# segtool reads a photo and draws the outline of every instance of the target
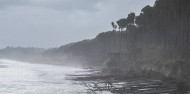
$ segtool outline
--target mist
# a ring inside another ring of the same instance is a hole
[[[2,83],[0,90],[3,94],[78,94],[163,94],[189,94],[190,90],[190,50],[190,26],[190,1],[186,0],[122,0],[118,1],[114,0],[93,0],[95,1],[83,0],[80,1],[72,0],[5,0],[7,1],[0,0],[0,75],[0,83]]]

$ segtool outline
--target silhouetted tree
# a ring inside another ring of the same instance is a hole
[[[122,31],[126,28],[127,24],[127,19],[125,18],[118,20],[117,23],[119,27],[119,30]]]
[[[113,26],[113,31],[116,31],[117,25],[116,26],[114,22],[111,22],[112,28]]]

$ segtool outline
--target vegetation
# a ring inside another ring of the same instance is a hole
[[[189,78],[189,74],[190,60],[189,58],[190,54],[190,27],[187,25],[190,25],[190,0],[156,0],[154,6],[145,6],[141,11],[140,15],[137,15],[133,12],[128,15],[128,17],[120,19],[116,22],[112,22],[113,31],[110,31],[101,33],[91,40],[86,40],[60,47],[60,48],[49,51],[55,54],[59,53],[67,59],[70,60],[74,60],[82,62],[87,65],[100,66],[105,65],[104,68],[109,71],[117,70],[118,72],[141,71],[152,71],[161,73],[166,76],[173,77],[181,81]]]
[[[3,49],[0,49],[0,58],[5,59],[5,58],[12,59],[32,59],[36,58],[40,56],[41,52],[45,51],[45,49],[41,48],[26,47],[25,48],[23,47],[11,47],[9,46]]]
[[[190,0],[156,0],[155,4],[152,6],[147,5],[142,9],[140,14],[138,15],[132,12],[125,18],[120,19],[115,22],[111,22],[112,28],[113,26],[113,31],[103,32],[97,35],[96,38],[89,40],[84,40],[79,42],[73,43],[56,48],[46,50],[40,53],[43,58],[50,58],[56,60],[67,62],[67,61],[71,63],[76,64],[80,62],[80,65],[92,66],[99,67],[103,67],[105,71],[110,72],[134,72],[151,71],[160,73],[168,77],[172,77],[180,81],[187,81],[190,77],[190,69],[189,71],[190,63],[190,26]]]

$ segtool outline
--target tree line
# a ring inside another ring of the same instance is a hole
[[[166,49],[177,49],[175,48],[184,49],[189,48],[190,44],[190,36],[189,38],[190,32],[189,34],[190,26],[189,28],[190,20],[190,1],[188,0],[156,0],[154,6],[146,5],[141,11],[140,15],[136,16],[133,12],[129,14],[127,18],[123,18],[116,21],[117,25],[113,22],[112,21],[113,30],[117,30],[116,29],[117,26],[120,32],[124,31],[129,33],[127,34],[123,34],[123,37],[125,37],[129,40],[133,40],[132,41],[128,41],[129,45],[131,42],[135,44],[130,48],[149,47],[158,47]]]

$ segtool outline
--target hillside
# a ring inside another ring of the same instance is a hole
[[[179,80],[185,80],[189,79],[189,75],[190,59],[190,39],[189,35],[190,27],[188,26],[190,23],[190,11],[189,4],[190,6],[190,1],[186,0],[157,0],[153,6],[148,5],[143,8],[140,15],[136,16],[135,13],[131,13],[125,18],[120,19],[116,21],[117,25],[112,21],[113,31],[103,32],[96,36],[96,38],[90,40],[86,40],[70,44],[46,51],[45,53],[49,53],[49,55],[63,57],[67,61],[72,61],[77,63],[95,66],[99,66],[104,67],[106,71],[115,72],[120,71],[118,72],[141,71],[151,71],[161,73],[167,77],[171,77],[175,78]]]

